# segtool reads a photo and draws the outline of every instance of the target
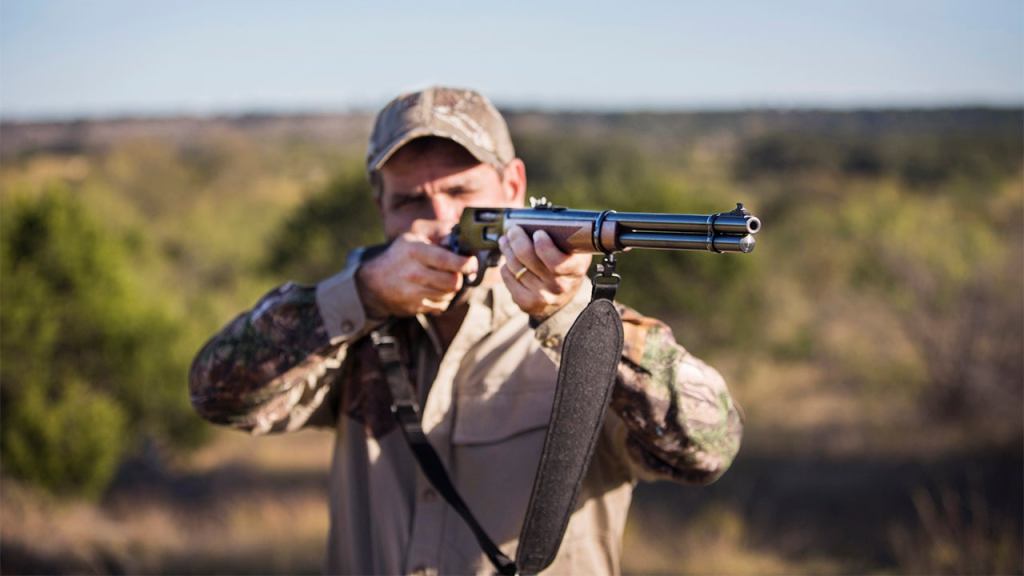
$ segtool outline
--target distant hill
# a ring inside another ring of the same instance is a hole
[[[869,139],[894,135],[936,137],[971,134],[1020,139],[1024,118],[1024,108],[955,108],[951,109],[919,109],[834,111],[830,110],[749,110],[702,112],[624,112],[618,113],[506,111],[514,136],[553,135],[588,138],[637,137],[651,147],[688,145],[699,139],[716,138],[745,139],[771,133],[796,133],[812,136],[838,136]],[[41,152],[75,153],[107,148],[116,143],[139,139],[153,139],[184,146],[222,135],[240,136],[277,143],[293,142],[335,146],[359,151],[365,144],[373,119],[372,113],[346,113],[342,114],[277,115],[261,114],[207,117],[129,118],[51,122],[0,121],[0,160]]]
[[[0,122],[0,160],[38,152],[61,152],[74,153],[108,148],[116,144],[139,139],[154,139],[177,145],[186,145],[223,135],[238,136],[278,143],[285,141],[302,141],[341,146],[355,145],[364,146],[372,124],[372,114],[334,114],[330,115],[251,115],[208,117],[130,118],[53,122]]]

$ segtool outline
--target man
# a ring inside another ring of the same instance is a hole
[[[340,273],[312,287],[284,284],[230,323],[199,352],[190,374],[191,399],[198,412],[209,420],[261,434],[315,426],[332,427],[338,432],[330,480],[330,520],[327,571],[333,573],[489,573],[493,570],[467,526],[426,481],[390,414],[390,395],[368,334],[389,317],[422,409],[422,427],[464,500],[493,540],[513,558],[541,451],[559,365],[562,339],[589,299],[588,256],[563,254],[543,231],[530,236],[516,227],[500,240],[503,264],[483,272],[473,261],[438,246],[467,206],[519,207],[526,195],[526,167],[515,155],[504,119],[484,97],[472,91],[437,87],[396,98],[377,115],[366,163],[390,245],[372,259],[357,250]],[[720,375],[677,344],[666,325],[619,305],[626,339],[610,407],[562,545],[547,573],[618,573],[622,536],[633,486],[638,479],[667,479],[704,485],[723,474],[740,446],[741,418]],[[465,275],[485,274],[480,286],[459,292]]]

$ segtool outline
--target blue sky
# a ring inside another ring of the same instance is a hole
[[[0,0],[0,115],[10,118],[98,115],[373,109],[400,91],[436,83],[477,87],[501,105],[601,109],[668,108],[698,109],[768,105],[848,107],[886,105],[1017,104],[1024,102],[1024,0],[911,0],[715,2],[364,2],[192,0],[174,1]]]

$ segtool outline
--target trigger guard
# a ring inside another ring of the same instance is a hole
[[[477,271],[472,281],[470,281],[469,275],[463,275],[463,287],[474,287],[480,285],[483,280],[484,275],[491,259],[489,252],[485,251],[486,252],[480,252],[473,255],[477,262]]]
[[[500,252],[496,250],[484,250],[472,255],[477,260],[477,271],[474,280],[470,281],[467,275],[463,276],[464,286],[474,287],[480,285],[487,269],[495,266],[499,263],[501,256]]]
[[[481,284],[484,274],[480,272],[477,272],[471,281],[469,275],[463,275],[463,287],[475,287]]]

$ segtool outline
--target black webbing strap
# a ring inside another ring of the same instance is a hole
[[[588,470],[610,400],[624,340],[621,319],[611,300],[614,295],[613,282],[599,284],[595,279],[595,292],[592,300],[579,316],[565,337],[550,421],[517,551],[516,562],[521,574],[536,574],[550,565],[557,554],[576,503],[584,476]],[[607,273],[614,276],[614,263]]]
[[[420,421],[418,403],[408,376],[401,362],[396,340],[389,332],[389,324],[385,325],[371,333],[371,338],[379,359],[384,376],[392,396],[392,412],[423,473],[431,484],[463,519],[472,531],[480,546],[500,575],[512,575],[517,573],[515,564],[498,547],[485,532],[462,499],[449,477],[442,462],[424,433]]]

